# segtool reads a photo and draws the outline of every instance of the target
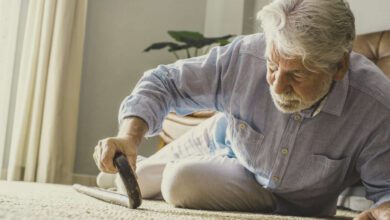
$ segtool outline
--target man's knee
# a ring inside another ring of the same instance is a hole
[[[160,194],[161,178],[161,173],[162,173],[165,166],[163,164],[155,163],[150,164],[146,163],[141,163],[137,165],[137,168],[136,173],[138,182],[143,198],[148,199],[152,199],[159,195]]]
[[[164,170],[161,187],[162,197],[169,203],[179,207],[199,209],[224,210],[235,211],[269,211],[274,210],[275,202],[272,193],[258,185],[253,176],[249,174],[244,168],[240,166],[236,160],[228,158],[195,157],[173,163],[169,163]]]
[[[202,173],[203,166],[199,166],[197,163],[196,167],[193,162],[189,161],[178,161],[180,162],[169,163],[165,169],[163,175],[161,186],[161,192],[164,199],[169,203],[179,207],[196,208],[196,204],[202,203],[202,195],[207,189],[203,183],[208,182],[205,177]]]

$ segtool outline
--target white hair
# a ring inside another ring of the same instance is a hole
[[[327,72],[333,72],[345,53],[351,53],[353,41],[355,38],[355,30],[354,17],[347,2],[343,0],[275,0],[257,13],[257,19],[261,21],[262,27],[265,34],[267,46],[266,55],[269,56],[273,46],[279,54],[285,58],[295,58],[300,57],[305,67],[311,70],[321,70]]]

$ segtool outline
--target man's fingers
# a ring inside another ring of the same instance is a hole
[[[101,146],[98,144],[99,145],[95,146],[95,150],[94,151],[93,156],[95,163],[97,166],[99,170],[104,172],[105,171],[104,169],[104,165],[103,167],[100,160],[101,156]]]
[[[137,156],[135,155],[136,156],[130,155],[132,156],[127,156],[127,161],[128,159],[129,164],[134,172],[135,175],[138,180],[138,178],[136,172],[136,160]]]
[[[99,142],[97,146],[96,145],[95,150],[93,156],[95,163],[100,171],[107,173],[111,172],[106,168],[101,159],[102,157],[102,151],[101,142]]]
[[[115,173],[117,172],[117,168],[115,167],[113,163],[113,159],[115,155],[116,151],[116,147],[114,147],[114,144],[108,141],[104,143],[103,142],[102,150],[103,148],[102,152],[101,161],[107,172],[111,173]]]
[[[375,220],[375,219],[372,215],[370,211],[371,210],[367,210],[361,213],[352,220]]]
[[[374,219],[379,220],[390,220],[390,207],[388,208],[381,208],[380,206],[376,208],[371,211],[371,213]]]
[[[133,170],[134,172],[136,169],[136,157],[138,156],[134,155],[128,155],[126,156],[129,163],[129,164]]]
[[[103,140],[100,140],[95,148],[93,155],[94,160],[99,169],[100,170],[107,173],[117,173],[118,171],[113,162],[114,157],[117,152],[121,152],[125,154],[131,168],[135,171],[136,169],[136,149],[130,140],[122,138],[107,138]]]

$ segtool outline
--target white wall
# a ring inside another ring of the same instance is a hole
[[[260,25],[260,22],[256,20],[257,13],[266,5],[268,4],[273,0],[255,0],[255,5],[254,3],[252,14],[253,12],[254,22],[254,26],[253,31],[256,32],[262,32],[262,29]]]
[[[250,34],[262,31],[256,21],[256,17],[257,11],[270,2],[272,0],[208,0],[207,3],[205,33],[208,36],[219,36],[229,34],[241,35],[242,34]]]
[[[370,1],[364,0],[349,0],[350,7],[354,14],[355,18],[356,30],[357,34],[361,34],[380,31],[385,30],[390,30],[390,0],[374,0]]]
[[[191,30],[203,32],[206,4],[206,0],[166,0],[162,1],[146,0],[90,0],[88,7],[88,11],[83,70],[77,142],[77,152],[75,164],[75,173],[88,174],[98,174],[92,158],[93,149],[98,140],[110,136],[116,135],[117,129],[117,114],[120,103],[125,96],[129,94],[144,71],[162,63],[169,63],[175,60],[173,56],[166,51],[153,51],[145,54],[141,51],[154,42],[170,40],[166,30]],[[139,153],[146,155],[155,150],[156,139],[149,139],[139,148]]]
[[[244,10],[245,0],[208,0],[207,3],[206,12],[205,35],[212,37],[216,37],[228,34],[232,34],[237,35],[242,34],[244,14]]]

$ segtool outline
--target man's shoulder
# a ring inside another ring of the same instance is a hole
[[[350,86],[354,88],[369,97],[375,100],[380,103],[386,108],[390,111],[390,79],[372,62],[364,56],[360,54],[352,52],[350,62]]]
[[[265,37],[263,33],[255,33],[257,34],[246,35],[242,37],[241,41],[240,50],[239,54],[246,54],[260,59],[265,60],[264,54],[266,45],[265,41]]]

